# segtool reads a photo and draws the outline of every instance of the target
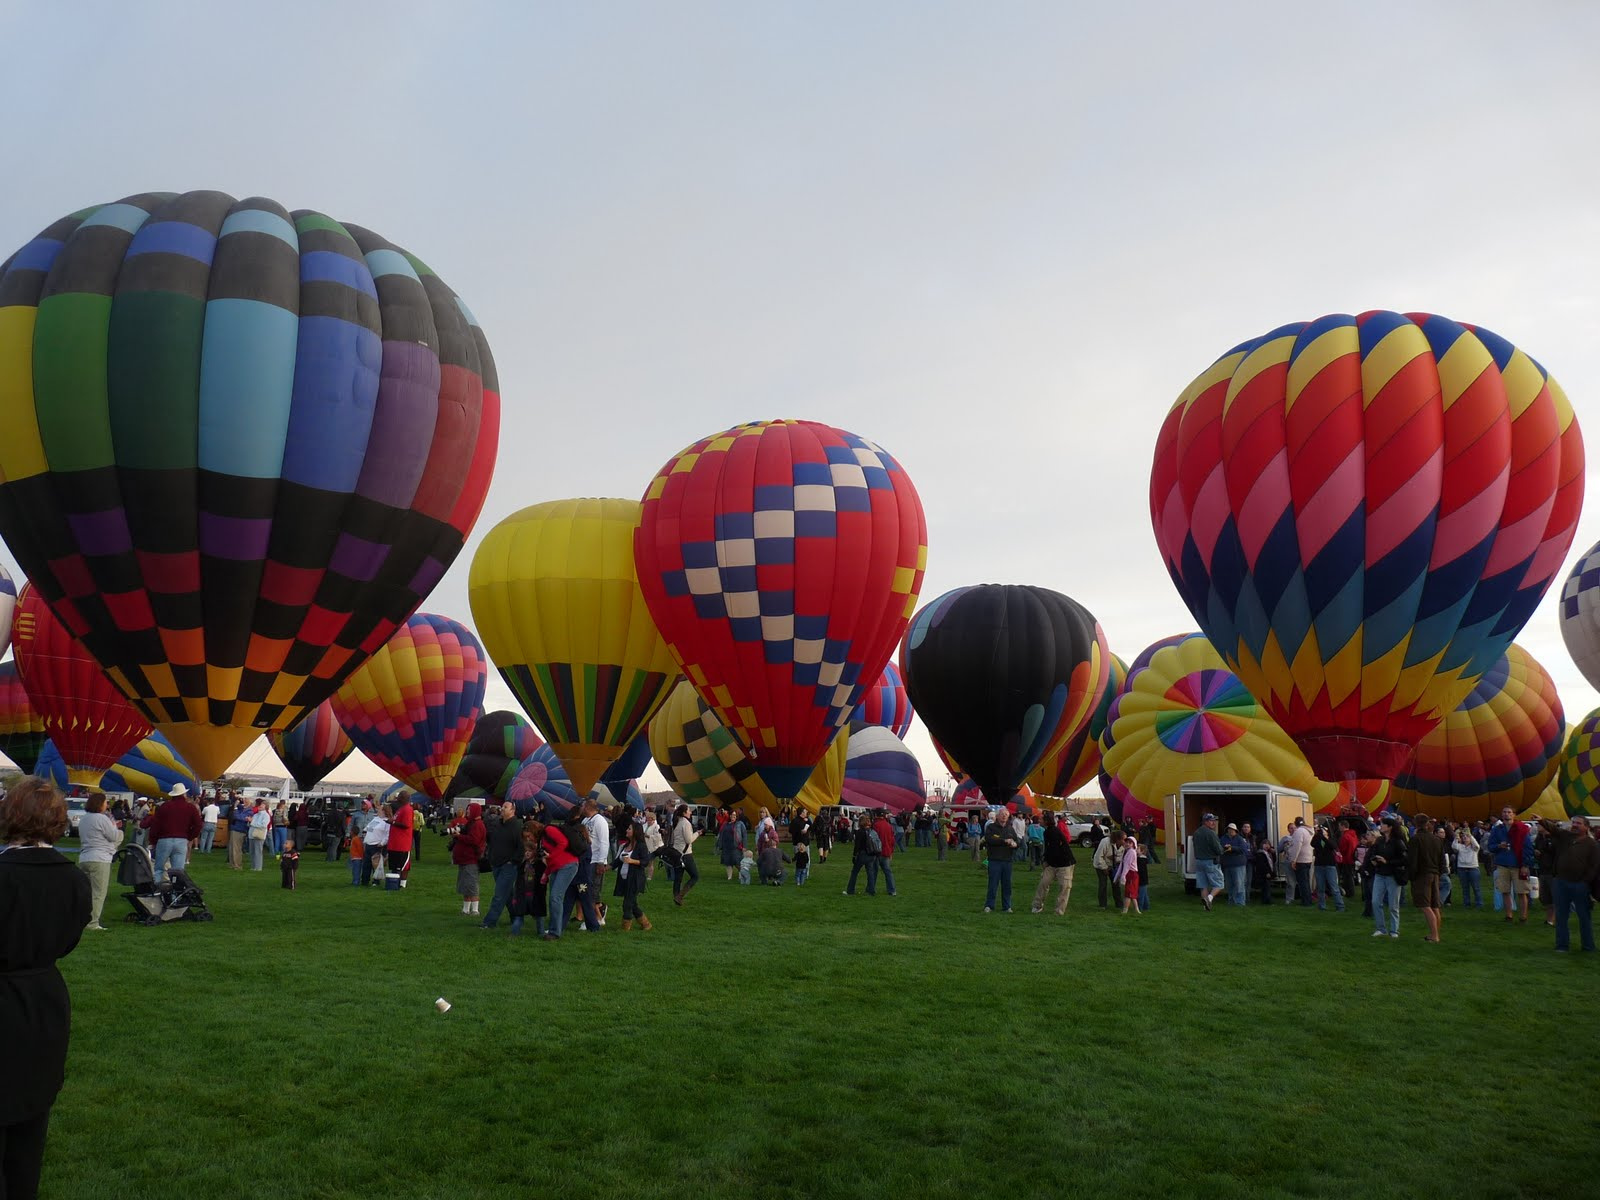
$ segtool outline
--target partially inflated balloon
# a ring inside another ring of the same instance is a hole
[[[499,670],[534,723],[565,764],[577,789],[587,794],[609,766],[644,729],[678,678],[678,667],[654,623],[636,580],[632,547],[641,507],[636,501],[579,498],[535,505],[513,514],[490,530],[474,556],[469,584],[474,619]]]
[[[892,653],[914,609],[927,557],[923,509],[907,474],[880,446],[848,432],[809,421],[766,421],[740,426],[696,443],[667,463],[648,486],[635,546],[640,584],[653,616],[687,677],[744,749],[773,795],[788,798],[799,791]]]
[[[679,684],[650,724],[649,737],[654,761],[673,790],[686,803],[736,807],[752,818],[762,806],[776,816],[781,803],[766,786],[738,742],[686,680]],[[794,801],[814,815],[821,807],[838,804],[850,738],[848,730],[842,730]]]
[[[897,665],[892,661],[886,664],[876,683],[870,687],[851,717],[852,730],[867,726],[879,726],[887,729],[900,739],[904,739],[911,725],[913,710]]]
[[[0,534],[61,620],[206,778],[216,777],[267,728],[289,728],[402,625],[449,567],[477,517],[492,473],[499,423],[498,385],[486,341],[467,308],[424,263],[377,235],[308,210],[290,213],[271,200],[195,192],[143,194],[62,217],[0,265]]]
[[[1557,785],[1565,816],[1600,817],[1600,708],[1588,714],[1571,732],[1559,762]]]
[[[485,714],[479,718],[460,764],[446,792],[446,799],[497,797],[503,799],[519,768],[543,743],[537,731],[520,715],[502,710]]]
[[[1107,685],[1112,656],[1095,617],[1070,598],[1044,588],[1013,585],[983,585],[954,589],[919,610],[905,636],[899,666],[912,702],[932,735],[988,795],[1012,795],[1033,771],[1088,725]]]
[[[193,771],[161,734],[154,731],[117,760],[101,777],[97,786],[108,792],[128,792],[152,798],[165,798],[176,783],[184,783],[192,797],[198,795],[200,784]],[[69,774],[61,755],[52,742],[46,742],[33,773],[51,779],[62,788],[68,787]]]
[[[841,795],[841,803],[869,807],[883,807],[896,811],[907,811],[919,808],[926,803],[926,791],[920,765],[916,757],[892,731],[877,725],[867,725],[852,731],[846,759]]]
[[[651,756],[647,728],[629,746],[623,753],[601,776],[601,782],[614,789],[637,779],[650,764]]]
[[[1419,743],[1412,765],[1395,781],[1393,799],[1402,811],[1454,821],[1495,818],[1507,804],[1518,812],[1532,805],[1557,773],[1564,737],[1564,712],[1553,681],[1538,661],[1515,643],[1477,683],[1467,698]]]
[[[1418,742],[1465,697],[1507,648],[1558,571],[1576,529],[1584,483],[1582,438],[1565,395],[1539,364],[1497,335],[1434,316],[1372,312],[1283,327],[1232,349],[1192,383],[1170,411],[1157,440],[1149,498],[1157,543],[1183,600],[1229,665],[1303,749],[1322,778],[1395,778]]]
[[[461,624],[447,617],[418,613],[405,623],[393,637],[347,679],[331,699],[334,714],[354,744],[379,768],[434,799],[441,799],[461,760],[481,713],[489,663],[476,637]]]
[[[324,701],[305,715],[293,728],[285,732],[271,731],[268,735],[269,743],[301,790],[310,791],[354,751],[354,745],[340,726],[328,701]]]
[[[1106,684],[1087,724],[1058,750],[1041,761],[1027,781],[1032,791],[1040,796],[1062,798],[1069,797],[1097,776],[1100,765],[1099,739],[1103,733],[1113,700],[1125,683],[1129,667],[1113,653]]]
[[[1315,812],[1337,814],[1355,798],[1366,811],[1375,811],[1388,800],[1388,783],[1333,784],[1318,780],[1303,753],[1266,712],[1202,634],[1167,637],[1144,650],[1130,667],[1126,681],[1110,707],[1101,741],[1101,788],[1113,818],[1138,825],[1151,816],[1164,828],[1166,799],[1188,781],[1269,783],[1307,792]]]
[[[55,616],[30,584],[22,589],[14,619],[13,646],[16,665],[32,705],[67,766],[71,783],[91,786],[98,782],[102,773],[151,730],[139,711],[112,685],[101,668]]]
[[[562,762],[551,747],[541,744],[518,768],[503,796],[515,804],[519,817],[535,816],[550,820],[560,820],[581,800],[580,795],[573,786]]]
[[[43,720],[34,709],[13,660],[0,662],[0,751],[24,772],[31,774],[48,737]],[[6,635],[9,641],[9,624]]]

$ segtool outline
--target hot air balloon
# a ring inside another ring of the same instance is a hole
[[[267,737],[271,746],[302,791],[310,791],[354,751],[354,745],[340,726],[328,701],[324,701],[305,715],[293,728],[287,731],[270,731]]]
[[[583,798],[573,786],[562,762],[551,747],[542,743],[518,768],[504,795],[505,799],[512,801],[519,816],[538,816],[548,820],[560,820]]]
[[[889,658],[915,606],[926,562],[926,530],[921,504],[908,476],[886,451],[862,437],[810,421],[767,421],[742,425],[696,443],[667,463],[648,486],[634,546],[640,584],[654,619],[689,680],[751,759],[772,796],[787,798],[798,793]]]
[[[1582,436],[1562,390],[1533,359],[1495,334],[1430,315],[1371,312],[1282,327],[1231,350],[1192,383],[1173,406],[1157,439],[1149,499],[1158,546],[1183,599],[1223,658],[1301,747],[1322,778],[1395,778],[1425,734],[1461,702],[1507,648],[1558,571],[1576,528],[1584,482]]]
[[[949,810],[956,811],[986,807],[996,807],[987,799],[987,795],[971,777],[967,776],[962,779],[953,792],[949,804]],[[1035,812],[1035,795],[1025,783],[998,806],[1014,804],[1024,813]]]
[[[649,731],[650,744],[655,763],[680,799],[689,804],[713,804],[740,809],[752,820],[762,806],[775,816],[782,807],[731,733],[687,681],[680,682],[651,723]],[[793,802],[813,815],[823,807],[839,803],[850,736],[843,728]]]
[[[1109,680],[1111,654],[1095,617],[1070,598],[1044,588],[1014,585],[982,585],[955,589],[924,606],[914,617],[902,648],[900,666],[912,702],[933,736],[989,796],[1014,794],[1032,772],[1087,726]]]
[[[474,556],[469,582],[474,619],[503,678],[566,767],[577,790],[587,794],[609,766],[643,730],[677,680],[678,667],[650,616],[635,575],[631,541],[641,512],[638,502],[612,499],[576,499],[538,504],[515,513],[491,529]]]
[[[480,715],[487,678],[488,662],[481,645],[468,629],[448,617],[419,613],[410,618],[380,650],[353,672],[331,699],[334,714],[353,743],[378,767],[434,799],[441,799],[461,760]]]
[[[631,780],[613,785],[605,783],[603,779],[595,788],[591,794],[602,808],[611,808],[625,805],[632,806],[636,812],[642,812],[645,807],[642,791],[635,782]]]
[[[217,777],[262,731],[291,727],[406,621],[452,563],[479,511],[492,473],[499,422],[498,384],[486,341],[466,307],[423,262],[375,234],[308,210],[290,213],[271,200],[195,192],[141,194],[57,220],[0,268],[0,534],[58,617],[205,778]]]
[[[505,797],[512,781],[521,766],[543,742],[536,730],[520,715],[503,710],[484,714],[478,721],[455,775],[446,792],[445,799],[466,798]]]
[[[1562,800],[1558,779],[1553,778],[1549,784],[1541,791],[1533,804],[1518,814],[1518,819],[1530,822],[1543,819],[1565,821],[1569,815]]]
[[[1507,804],[1516,812],[1532,806],[1557,772],[1564,736],[1564,712],[1553,681],[1538,661],[1515,643],[1478,682],[1466,699],[1418,744],[1412,764],[1396,780],[1391,800],[1405,813],[1422,813],[1449,821],[1494,819]]]
[[[1566,816],[1600,817],[1600,708],[1589,713],[1571,732],[1560,759],[1556,784]]]
[[[31,773],[48,738],[43,720],[32,707],[14,660],[0,661],[0,751],[25,773]],[[6,628],[6,637],[9,642],[10,624]]]
[[[651,762],[651,757],[647,728],[629,746],[623,753],[602,775],[600,782],[613,790],[638,779]]]
[[[869,688],[850,718],[852,731],[868,726],[880,726],[889,730],[898,738],[903,740],[910,729],[913,711],[898,668],[893,661],[886,664],[876,683]]]
[[[13,623],[17,602],[17,586],[8,571],[0,564],[0,656],[10,647]]]
[[[1561,633],[1570,655],[1587,681],[1600,690],[1600,542],[1581,556],[1565,579],[1560,597],[1559,614]]]
[[[1354,800],[1368,813],[1386,803],[1390,785],[1376,782],[1330,783],[1317,779],[1303,753],[1249,692],[1203,635],[1196,633],[1162,639],[1143,651],[1130,667],[1126,681],[1111,705],[1101,740],[1100,784],[1110,813],[1117,821],[1139,825],[1149,816],[1165,827],[1165,800],[1185,782],[1228,781],[1273,783],[1307,792],[1314,811],[1335,816]]]
[[[1112,702],[1126,681],[1128,666],[1113,653],[1106,684],[1087,724],[1058,750],[1041,761],[1027,781],[1033,792],[1041,796],[1041,803],[1050,806],[1050,797],[1063,798],[1070,796],[1098,775],[1100,763],[1099,739],[1104,731]]]
[[[103,772],[150,731],[150,725],[113,684],[84,648],[54,616],[30,583],[21,590],[15,618],[12,638],[16,665],[31,703],[66,764],[70,783],[92,786],[98,783]]]
[[[884,807],[898,812],[918,809],[926,803],[926,791],[920,765],[916,757],[890,729],[874,724],[852,730],[846,757],[841,794],[841,803],[866,807]]]
[[[152,731],[104,772],[98,783],[99,788],[109,792],[128,792],[152,798],[165,798],[173,785],[181,782],[189,788],[191,796],[199,794],[200,782],[188,765],[159,732]],[[52,780],[64,790],[69,784],[68,769],[54,743],[46,741],[33,773]]]

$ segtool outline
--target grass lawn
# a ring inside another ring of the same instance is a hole
[[[982,915],[982,867],[922,850],[897,854],[898,897],[841,896],[849,863],[837,856],[802,889],[730,886],[707,853],[702,884],[678,910],[661,873],[644,897],[654,932],[575,934],[556,944],[480,931],[461,913],[439,839],[428,839],[408,892],[351,889],[346,865],[305,858],[298,892],[282,892],[275,872],[233,874],[217,853],[193,869],[217,920],[146,929],[120,922],[128,906],[113,883],[105,921],[63,965],[76,1007],[68,1082],[54,1110],[45,1197],[681,1197],[1078,1195],[1499,1197],[1596,1194],[1594,1107],[1600,1055],[1592,1035],[1600,968],[1595,955],[1558,955],[1537,911],[1526,928],[1448,908],[1443,945],[1424,944],[1420,919],[1405,909],[1401,940],[1374,939],[1363,917],[1279,907],[1205,912],[1159,869],[1151,912],[1141,918],[1098,911],[1086,853],[1066,918],[1027,912],[1035,875],[1019,869],[1016,914]]]

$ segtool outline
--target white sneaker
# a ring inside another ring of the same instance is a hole
[[[1393,939],[1398,939],[1401,935],[1397,932],[1392,932],[1387,935]]]
[[[1385,931],[1380,930],[1373,932],[1372,937],[1377,938],[1381,938],[1387,936]]]
[[[992,913],[993,911],[992,907],[985,906],[983,910],[984,913]]]

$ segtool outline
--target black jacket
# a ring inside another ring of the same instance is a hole
[[[1044,860],[1046,865],[1054,867],[1076,866],[1071,842],[1056,823],[1052,822],[1046,825],[1044,837]]]
[[[1319,826],[1312,838],[1312,844],[1314,859],[1314,865],[1320,867],[1336,865],[1335,858],[1337,847],[1337,838],[1330,835],[1328,828]]]
[[[70,1030],[71,1007],[66,984],[55,964],[76,947],[91,914],[88,877],[52,848],[19,848],[0,851],[0,1127],[33,1118],[49,1110],[62,1084]]]
[[[508,821],[503,819],[489,827],[486,848],[492,869],[520,861],[523,854],[523,821],[514,818]]]

